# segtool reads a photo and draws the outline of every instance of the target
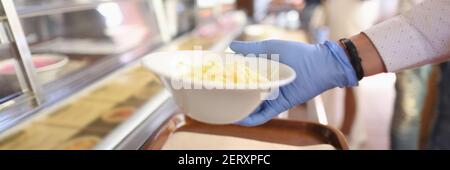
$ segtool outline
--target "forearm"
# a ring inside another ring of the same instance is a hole
[[[439,63],[448,60],[450,55],[450,32],[448,28],[450,27],[450,22],[447,22],[446,16],[450,15],[450,0],[426,0],[409,11],[378,24],[364,31],[370,41],[377,50],[381,58],[385,65],[388,72],[396,72],[425,65]]]
[[[365,75],[364,74],[365,77],[381,73],[386,72],[386,69],[381,57],[378,52],[377,50],[370,40],[364,33],[361,33],[351,37],[350,39],[356,47],[358,54],[361,59],[362,68],[363,68]],[[344,45],[338,42],[341,47],[344,48]]]

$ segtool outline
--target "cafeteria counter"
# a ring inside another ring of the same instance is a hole
[[[225,126],[212,126],[193,121],[182,115],[171,98],[170,93],[164,89],[157,77],[142,66],[141,61],[136,61],[112,73],[79,92],[53,106],[45,109],[5,132],[0,135],[0,149],[90,149],[107,150],[162,149],[166,142],[171,140],[170,136],[179,132],[190,132],[196,135],[220,135],[217,137],[230,136],[235,137],[239,140],[253,140],[275,144],[299,147],[314,145],[328,145],[335,149],[348,149],[344,136],[337,130],[326,126],[326,117],[321,116],[323,109],[319,98],[307,103],[306,111],[315,118],[311,119],[320,123],[277,119],[263,126],[252,128],[247,128],[229,125]],[[247,27],[244,13],[235,13],[229,16],[233,22],[228,24],[222,31],[212,35],[202,36],[202,31],[187,33],[155,51],[187,50],[199,48],[215,51],[225,51],[232,40],[238,38],[248,40],[253,40],[266,36],[256,35],[248,35],[255,27]],[[306,36],[301,32],[284,31],[271,28],[266,30],[283,37],[295,37],[300,41],[307,41]],[[268,129],[271,133],[261,133]],[[241,131],[246,133],[239,134]]]
[[[0,134],[0,149],[99,149],[103,150],[114,149],[139,149],[152,134],[152,130],[158,129],[171,115],[177,109],[170,97],[169,92],[165,90],[155,75],[143,67],[140,59],[113,72],[66,99],[35,114],[19,124]],[[227,30],[221,30],[207,37],[200,36],[193,31],[178,38],[155,51],[162,51],[186,49],[192,49],[198,45],[205,49],[219,51],[224,51],[227,47],[229,42],[241,33],[246,24],[245,15],[241,12],[234,12],[226,16],[229,20]]]

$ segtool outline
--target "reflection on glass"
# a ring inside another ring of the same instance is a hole
[[[68,77],[84,70],[88,67],[95,64],[104,63],[107,58],[124,54],[138,47],[148,45],[147,41],[151,40],[155,33],[153,29],[156,24],[152,22],[151,10],[146,1],[120,1],[118,2],[112,2],[100,3],[84,9],[73,11],[22,18],[21,21],[33,55],[33,59],[46,63],[43,69],[48,74],[42,75],[42,83],[45,84],[64,77]],[[23,2],[19,9],[35,8],[36,4]],[[97,3],[102,1],[86,1],[86,3]],[[50,4],[61,3],[54,1],[49,1]],[[76,1],[65,1],[68,6],[72,2]],[[15,4],[21,4],[18,0]]]
[[[9,53],[10,48],[9,44],[0,44],[0,104],[4,103],[10,99],[15,97],[19,95],[21,91],[21,87],[18,78],[17,74],[19,70],[18,69],[18,63],[16,59],[12,56],[10,52]]]

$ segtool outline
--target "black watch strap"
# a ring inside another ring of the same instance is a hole
[[[355,71],[357,79],[360,80],[364,77],[364,71],[361,62],[362,61],[357,51],[356,47],[350,39],[344,38],[339,40],[344,46],[349,56],[350,61]]]

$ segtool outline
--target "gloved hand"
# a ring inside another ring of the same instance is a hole
[[[297,75],[296,79],[290,84],[280,88],[279,95],[275,100],[266,100],[247,118],[237,123],[244,126],[254,126],[262,124],[268,121],[279,114],[295,106],[306,102],[316,96],[329,89],[336,87],[348,87],[357,85],[358,81],[354,70],[344,50],[337,43],[329,41],[319,44],[306,44],[297,42],[278,40],[267,40],[256,42],[245,42],[235,41],[231,43],[230,48],[237,53],[245,55],[249,54],[253,54],[257,55],[262,54],[269,56],[272,54],[279,54],[279,62],[286,64],[293,68]]]

